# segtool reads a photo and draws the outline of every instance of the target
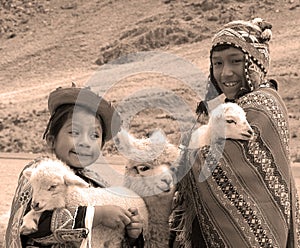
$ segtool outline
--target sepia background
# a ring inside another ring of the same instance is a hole
[[[72,81],[85,87],[103,66],[114,61],[121,56],[138,52],[156,52],[174,55],[199,69],[203,74],[201,83],[208,74],[210,41],[213,33],[222,25],[231,20],[261,17],[273,24],[273,38],[270,44],[271,56],[271,65],[269,76],[279,81],[279,91],[288,109],[291,134],[291,155],[296,181],[300,179],[300,101],[299,66],[300,44],[300,2],[295,0],[203,0],[199,1],[185,0],[77,0],[73,1],[61,0],[0,0],[0,7],[0,175],[2,187],[0,194],[1,205],[0,210],[0,244],[2,248],[3,237],[12,198],[20,171],[29,160],[47,152],[42,136],[48,120],[47,99],[49,92],[60,86],[70,86]],[[194,110],[199,99],[199,94],[177,78],[150,72],[144,72],[121,78],[105,92],[105,97],[112,101],[116,106],[125,99],[129,101],[134,93],[144,89],[143,93],[146,99],[149,93],[148,89],[167,89],[186,102],[190,109]],[[147,108],[131,117],[129,129],[137,137],[143,137],[157,128],[161,128],[172,143],[179,144],[182,121],[178,121],[170,112],[155,108]],[[118,152],[113,142],[109,142],[102,153],[113,161]],[[161,102],[165,99],[164,90],[154,94],[156,102]],[[179,114],[184,111],[176,107]],[[138,60],[133,66],[139,67]],[[155,65],[159,67],[160,61]]]

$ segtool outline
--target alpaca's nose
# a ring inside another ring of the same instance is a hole
[[[169,187],[172,185],[173,179],[171,175],[167,174],[165,174],[161,179],[162,183],[163,182]]]

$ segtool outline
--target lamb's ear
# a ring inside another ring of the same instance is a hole
[[[225,114],[231,110],[237,107],[239,105],[235,106],[237,104],[233,103],[227,103],[222,105],[224,106],[223,109],[224,114]]]
[[[65,176],[64,174],[64,178],[63,176],[66,185],[71,186],[69,185],[74,185],[85,188],[89,187],[89,184],[79,177],[75,175],[71,174],[66,174]]]
[[[28,180],[30,179],[33,171],[33,168],[28,168],[24,170],[23,173],[24,177]]]
[[[213,117],[214,121],[221,120],[223,119],[224,115],[228,109],[228,106],[226,105],[227,103],[223,104],[221,104],[214,109],[213,109],[211,113],[211,117]]]

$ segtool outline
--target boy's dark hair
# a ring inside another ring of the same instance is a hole
[[[219,45],[218,45],[212,48],[212,51],[222,51],[230,48],[233,47],[232,45],[228,44],[221,44]]]
[[[78,108],[81,108],[89,112],[93,115],[99,120],[102,130],[102,146],[104,145],[105,141],[106,135],[104,127],[104,123],[100,115],[85,107],[72,104],[64,104],[60,106],[59,106],[52,115],[49,120],[45,131],[43,135],[43,139],[44,139],[49,135],[54,136],[52,137],[56,138],[59,132],[67,120],[73,116],[74,110],[78,110]]]

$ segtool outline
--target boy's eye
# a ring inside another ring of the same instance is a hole
[[[220,61],[213,61],[213,66],[218,66],[222,65],[222,62]]]
[[[242,58],[236,58],[232,60],[232,63],[240,63],[244,62],[244,59]]]
[[[242,62],[242,60],[233,60],[233,63],[238,63]]]

